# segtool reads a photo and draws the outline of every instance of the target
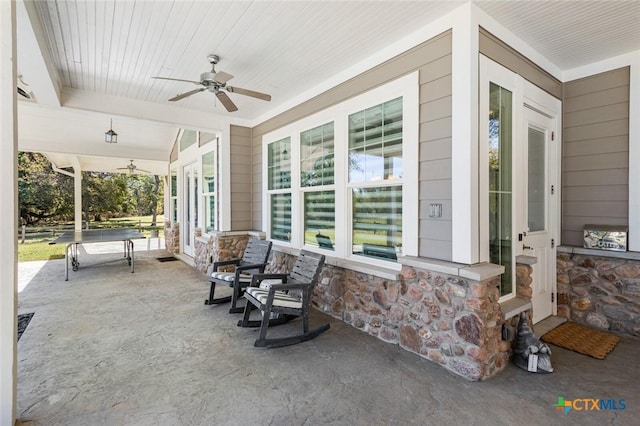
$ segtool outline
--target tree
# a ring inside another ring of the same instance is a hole
[[[134,209],[130,212],[139,215],[152,215],[152,221],[151,226],[156,226],[157,220],[157,214],[162,211],[163,189],[160,184],[161,182],[160,177],[156,175],[135,175],[129,176],[128,183],[128,190],[130,194],[131,207]]]
[[[18,186],[19,214],[21,222],[26,225],[34,225],[44,221],[65,221],[73,218],[73,203],[74,185],[73,178],[53,171],[49,160],[43,154],[27,152],[18,152]]]
[[[84,220],[99,221],[113,217],[121,217],[129,215],[152,215],[152,226],[156,226],[158,213],[163,212],[163,189],[160,176],[119,174],[98,172],[83,172],[82,191],[82,208]],[[21,222],[26,225],[35,225],[41,222],[61,222],[72,221],[74,217],[74,178],[54,171],[49,160],[43,154],[24,152],[18,152],[18,175],[19,206]]]
[[[104,218],[123,216],[131,210],[129,203],[130,198],[127,189],[127,175],[110,173],[96,172],[83,172],[82,199],[84,218],[86,220],[100,221]]]

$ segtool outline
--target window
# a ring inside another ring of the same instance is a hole
[[[216,229],[216,219],[217,215],[216,202],[216,160],[215,151],[212,151],[202,156],[203,196],[204,220],[203,227],[206,233]]]
[[[268,230],[268,238],[287,246],[328,252],[330,256],[387,268],[397,271],[401,267],[397,262],[398,254],[418,256],[418,232],[403,232],[403,228],[417,229],[419,204],[418,177],[419,156],[418,131],[419,102],[418,73],[416,72],[283,127],[263,137],[263,150],[265,157],[263,168],[263,179],[265,187],[263,218]]]
[[[268,147],[268,190],[270,198],[271,219],[270,230],[271,238],[283,241],[291,241],[292,222],[291,211],[292,200],[291,185],[291,138],[285,138],[272,143]]]
[[[401,250],[402,242],[402,190],[403,164],[402,141],[402,98],[398,98],[353,114],[349,116],[349,185],[352,189],[352,254],[378,257],[388,260],[396,260],[396,252]]]
[[[489,254],[491,263],[498,264],[505,266],[505,272],[501,276],[500,292],[501,296],[513,294],[512,277],[512,164],[512,92],[490,82],[489,97],[489,134],[488,138],[489,162]]]
[[[177,174],[177,169],[172,169],[170,173],[170,197],[171,219],[173,223],[178,222],[178,207]]]
[[[335,195],[334,184],[335,180],[334,173],[335,166],[334,161],[334,123],[332,122],[300,133],[300,185],[303,192],[304,218],[304,244],[334,251],[333,241],[335,241]]]
[[[180,139],[179,145],[180,147],[180,152],[197,143],[198,137],[198,132],[193,130],[183,129]]]

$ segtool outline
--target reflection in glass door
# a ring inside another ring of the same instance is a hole
[[[193,256],[195,235],[195,230],[198,226],[198,196],[198,179],[197,164],[193,163],[184,167],[183,171],[184,183],[184,198],[183,221],[183,226],[181,230],[183,245],[183,251],[186,255]]]
[[[512,92],[490,82],[489,101],[489,133],[488,137],[489,161],[489,250],[490,262],[505,266],[505,272],[501,275],[500,296],[508,295],[513,292],[512,275],[513,277],[512,246],[512,188],[512,134],[513,119]]]

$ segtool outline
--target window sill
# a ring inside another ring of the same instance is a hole
[[[504,266],[487,263],[482,263],[473,265],[469,265],[433,259],[409,256],[401,256],[398,261],[404,265],[427,270],[447,274],[477,281],[482,281],[500,275],[504,272]]]
[[[390,267],[369,264],[364,258],[362,261],[353,258],[345,259],[327,255],[325,251],[321,253],[325,255],[325,264],[331,266],[354,271],[370,275],[389,280],[395,281],[400,279],[400,270],[402,266],[400,263],[390,263]],[[294,256],[298,256],[300,252],[300,249],[278,245],[274,242],[273,250],[288,254]]]
[[[506,320],[516,316],[523,312],[532,308],[532,303],[530,299],[526,299],[518,297],[513,298],[499,303],[501,307],[503,314],[503,319]]]

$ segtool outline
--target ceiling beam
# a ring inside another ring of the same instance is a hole
[[[242,119],[232,120],[227,116],[169,105],[142,101],[84,91],[65,87],[62,92],[62,103],[64,107],[102,113],[114,116],[122,116],[159,122],[175,125],[179,127],[208,132],[220,131],[231,122],[240,126],[249,127],[251,123],[247,120]]]
[[[46,37],[37,12],[35,2],[18,0],[16,4],[17,36],[17,46],[19,67],[18,71],[30,88],[39,104],[50,106],[61,106],[60,81],[47,45]]]

